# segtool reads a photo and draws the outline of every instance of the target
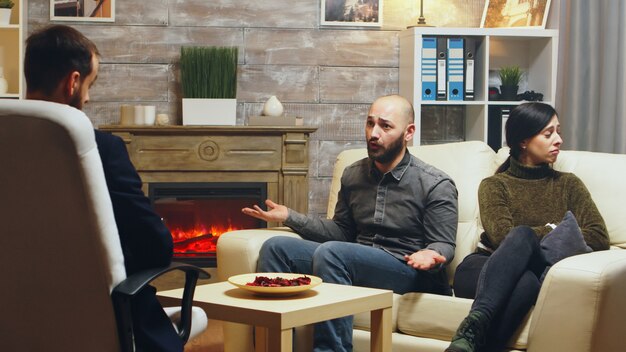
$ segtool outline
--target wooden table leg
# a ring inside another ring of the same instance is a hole
[[[314,325],[316,324],[308,324],[310,325],[301,326],[295,329],[295,335],[294,352],[308,352],[313,351],[313,347]]]
[[[371,311],[371,329],[370,346],[371,352],[385,352],[393,350],[391,341],[392,333],[391,329],[392,325],[392,312],[391,308],[385,308]]]
[[[267,351],[273,352],[274,351],[292,352],[293,348],[293,329],[291,328],[282,330],[274,329],[266,329],[267,333]]]
[[[255,351],[256,352],[264,352],[268,351],[268,345],[267,347],[268,341],[268,329],[260,326],[255,326],[254,329]]]

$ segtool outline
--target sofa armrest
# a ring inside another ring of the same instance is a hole
[[[551,268],[544,282],[537,301],[531,323],[528,347],[528,352],[551,351],[591,352],[596,351],[614,351],[623,350],[626,333],[626,305],[624,301],[626,294],[626,250],[616,249],[569,257],[559,262]]]
[[[256,267],[260,249],[263,243],[268,239],[275,236],[288,236],[300,238],[299,236],[290,229],[286,227],[278,227],[280,228],[238,230],[225,233],[220,236],[217,243],[217,272],[219,281],[225,281],[231,276],[240,274],[256,272]]]
[[[220,281],[225,281],[231,276],[240,274],[256,272],[256,267],[260,249],[263,243],[268,239],[275,236],[289,236],[299,238],[299,236],[290,229],[286,227],[278,227],[280,228],[238,230],[225,233],[220,236],[217,243],[217,276]],[[234,323],[224,322],[223,326],[224,338],[224,352],[253,352],[254,350],[252,326]]]

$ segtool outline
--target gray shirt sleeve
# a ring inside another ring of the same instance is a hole
[[[342,191],[340,190],[333,220],[307,216],[290,209],[289,210],[288,217],[284,224],[292,229],[305,239],[318,242],[335,241],[345,241],[354,242],[356,237],[356,227],[349,207],[346,203],[345,198]]]
[[[442,255],[447,259],[447,263],[450,263],[454,257],[456,235],[458,223],[458,195],[457,190],[453,182],[448,179],[444,179],[433,187],[427,198],[428,203],[425,208],[424,221],[425,235],[427,246],[426,248],[436,251]]]
[[[335,241],[348,241],[340,227],[331,219],[324,219],[317,217],[306,216],[306,215],[299,213],[292,209],[289,209],[289,214],[287,219],[284,224],[292,229],[305,239],[318,242]]]

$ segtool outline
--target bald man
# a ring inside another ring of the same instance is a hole
[[[257,268],[259,272],[292,272],[320,276],[324,282],[388,289],[400,294],[408,292],[426,292],[451,295],[444,266],[453,259],[458,216],[457,211],[457,189],[448,175],[410,154],[406,147],[415,131],[413,106],[405,99],[397,94],[379,98],[370,107],[365,126],[368,157],[356,162],[345,169],[341,179],[341,186],[333,220],[307,216],[267,199],[268,212],[257,206],[242,209],[243,213],[267,221],[282,222],[298,233],[303,239],[279,236],[270,239],[262,246]],[[352,316],[316,324],[314,351],[352,351]]]

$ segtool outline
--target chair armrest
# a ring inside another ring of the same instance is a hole
[[[297,234],[287,227],[274,227],[276,228],[263,229],[241,230],[228,232],[221,235],[217,242],[217,276],[221,282],[234,275],[252,273],[256,272],[256,266],[259,255],[259,251],[264,242],[270,238],[276,236],[287,236],[301,238]]]
[[[528,351],[561,351],[582,352],[623,350],[623,340],[626,333],[626,306],[624,299],[626,292],[626,250],[617,249],[596,252],[570,257],[559,262],[551,268],[543,284],[533,313],[528,344]]]
[[[169,266],[141,271],[128,277],[114,288],[111,294],[118,327],[118,332],[122,347],[122,351],[133,351],[133,338],[131,308],[131,301],[134,296],[156,278],[168,272],[175,270],[180,270],[185,272],[185,283],[183,295],[181,302],[181,316],[178,335],[185,344],[189,337],[191,329],[191,313],[193,296],[198,278],[206,279],[210,278],[210,274],[198,267],[184,263],[172,262]]]

